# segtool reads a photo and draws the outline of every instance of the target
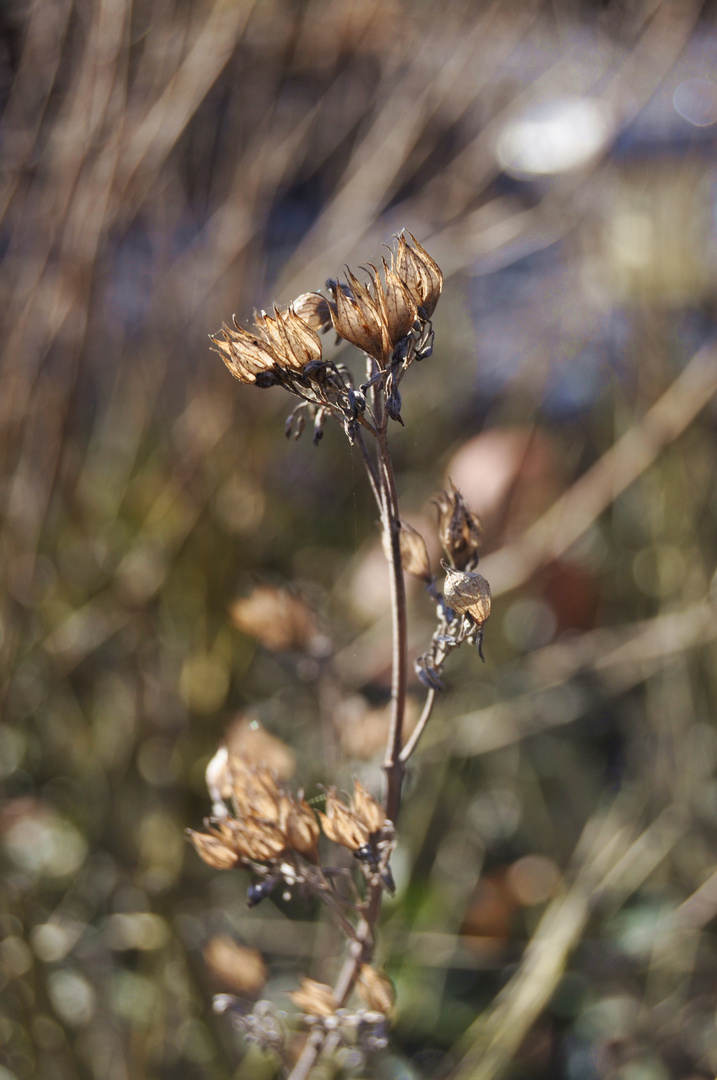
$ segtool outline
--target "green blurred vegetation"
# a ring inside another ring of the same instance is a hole
[[[208,349],[207,334],[228,319],[319,286],[345,264],[376,259],[397,228],[409,227],[446,270],[433,357],[412,370],[393,444],[404,511],[438,558],[430,498],[451,476],[486,522],[484,572],[495,589],[482,666],[474,652],[450,661],[448,687],[409,771],[394,867],[399,894],[385,906],[379,957],[397,985],[399,1007],[390,1049],[363,1063],[344,1058],[344,1075],[387,1078],[492,1077],[580,1080],[695,1080],[717,1072],[715,616],[711,592],[717,549],[714,305],[715,293],[714,8],[690,2],[430,4],[352,2],[15,0],[1,8],[0,247],[2,522],[0,805],[0,1080],[269,1079],[276,1067],[210,1011],[212,993],[238,989],[225,939],[262,951],[268,970],[264,994],[284,1010],[301,974],[332,978],[340,942],[311,907],[273,897],[247,912],[245,873],[209,871],[183,838],[210,811],[203,770],[220,740],[248,716],[292,749],[295,786],[380,784],[382,707],[388,698],[389,632],[385,575],[363,469],[340,432],[329,427],[320,446],[284,441],[282,393],[238,386]],[[315,612],[331,658],[271,652],[233,623],[229,607],[257,583],[294,586]],[[432,630],[430,601],[411,586],[411,655],[423,652]]]

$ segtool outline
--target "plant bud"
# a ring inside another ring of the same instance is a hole
[[[446,573],[446,580],[444,586],[444,597],[447,604],[455,611],[461,614],[468,614],[478,626],[482,626],[489,617],[491,608],[491,591],[488,581],[480,574],[467,571],[458,571],[443,561],[442,565]]]
[[[369,1009],[387,1016],[391,1015],[395,999],[395,989],[390,979],[384,974],[380,973],[368,964],[363,964],[360,970],[357,982],[357,989],[361,997]]]
[[[430,582],[431,578],[430,562],[425,542],[419,532],[406,522],[401,519],[400,542],[401,557],[404,571],[426,582]]]

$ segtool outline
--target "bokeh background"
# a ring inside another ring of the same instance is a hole
[[[0,384],[2,627],[0,1003],[0,1080],[270,1080],[277,1067],[210,1010],[214,992],[269,998],[284,1010],[301,974],[330,980],[340,943],[313,907],[272,897],[247,912],[245,873],[210,871],[183,838],[210,809],[202,773],[220,739],[260,748],[296,787],[362,779],[377,790],[388,686],[386,578],[363,468],[337,428],[317,447],[282,436],[288,398],[234,383],[207,344],[222,320],[290,299],[350,265],[376,259],[398,228],[409,227],[446,270],[433,358],[412,368],[393,442],[404,511],[438,557],[431,497],[451,476],[486,523],[484,570],[495,590],[483,664],[467,647],[450,661],[444,695],[409,774],[395,866],[398,896],[385,904],[379,959],[396,983],[399,1004],[390,1048],[371,1058],[341,1057],[344,1077],[569,1080],[708,1080],[717,1071],[717,807],[713,574],[717,559],[715,299],[717,295],[717,42],[714,5],[687,0],[498,0],[425,3],[401,0],[6,0],[0,11]],[[431,634],[431,605],[411,586],[411,652],[421,653]]]

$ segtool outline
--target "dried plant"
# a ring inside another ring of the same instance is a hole
[[[444,276],[436,262],[410,233],[411,243],[401,234],[381,272],[370,263],[366,285],[347,267],[345,281],[328,280],[326,293],[305,293],[286,308],[257,313],[251,330],[234,320],[211,338],[215,348],[238,381],[264,389],[278,385],[300,400],[287,419],[286,434],[298,437],[309,419],[318,443],[326,418],[334,418],[360,453],[378,507],[384,547],[390,570],[393,643],[391,710],[383,767],[386,781],[382,804],[356,779],[348,802],[332,785],[323,793],[323,810],[316,815],[302,793],[292,794],[270,769],[222,746],[207,767],[206,780],[214,808],[203,833],[188,830],[199,857],[217,870],[243,866],[253,873],[247,901],[253,907],[276,888],[319,899],[347,937],[348,953],[333,987],[305,978],[291,997],[311,1032],[291,1071],[291,1080],[306,1077],[318,1055],[344,1042],[370,1049],[384,1046],[394,997],[390,981],[373,967],[382,895],[396,891],[390,863],[396,843],[396,828],[406,767],[428,721],[447,655],[466,640],[480,647],[492,597],[487,580],[476,572],[483,528],[453,484],[436,498],[438,534],[445,555],[442,593],[432,572],[424,537],[401,519],[388,433],[391,421],[403,424],[400,385],[411,365],[432,355],[434,335],[431,319],[442,290]],[[263,586],[231,608],[235,623],[272,649],[309,648],[316,626],[297,598]],[[416,661],[416,672],[428,688],[426,707],[406,740],[407,624],[404,570],[422,581],[437,606],[437,625],[428,651]],[[222,994],[216,1007],[233,1010],[239,1029],[266,1048],[289,1054],[282,1035],[285,1017],[261,1001],[250,1014],[240,1003]],[[350,367],[325,356],[320,334],[330,330],[364,354],[365,380],[358,383]],[[320,830],[326,840],[353,853],[358,876],[347,875],[320,851]],[[346,1008],[355,989],[368,1009]]]

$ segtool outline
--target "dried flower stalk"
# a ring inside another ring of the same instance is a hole
[[[391,981],[372,966],[382,893],[395,890],[390,863],[406,765],[428,721],[447,655],[465,641],[473,641],[481,654],[484,625],[490,613],[490,586],[476,570],[483,529],[453,484],[435,498],[446,577],[442,594],[432,573],[425,542],[418,532],[401,520],[388,436],[389,422],[403,423],[400,384],[411,365],[432,355],[434,334],[431,319],[444,285],[439,266],[411,233],[399,236],[389,262],[368,266],[366,283],[347,267],[344,280],[328,280],[326,293],[303,293],[289,307],[256,314],[253,327],[244,329],[235,318],[211,339],[234,378],[262,389],[278,385],[300,400],[287,419],[286,434],[298,438],[310,419],[318,443],[327,417],[337,420],[361,455],[378,509],[390,572],[393,637],[391,712],[384,763],[386,790],[382,805],[356,779],[350,800],[329,786],[323,810],[316,815],[301,793],[294,795],[267,769],[221,747],[207,769],[207,785],[214,805],[204,833],[188,832],[200,857],[216,870],[241,865],[253,871],[247,902],[257,904],[277,886],[319,897],[345,932],[350,948],[333,987],[303,977],[301,988],[290,995],[312,1031],[289,1079],[305,1080],[318,1055],[354,1038],[370,1048],[386,1045],[385,1029],[395,1001]],[[289,593],[264,588],[232,607],[235,624],[273,650],[310,649],[316,626],[309,610]],[[404,744],[407,673],[407,634],[404,571],[422,580],[437,605],[437,626],[428,651],[416,661],[416,672],[429,689],[423,713]],[[282,1045],[280,1017],[267,1002],[259,1002],[250,1014],[226,994],[216,1004],[218,1011],[231,1010],[245,1036],[276,1050]],[[320,830],[328,843],[351,850],[361,874],[349,895],[335,889],[332,869],[323,866]],[[325,357],[320,335],[330,330],[365,354],[366,378],[358,386],[350,369]],[[346,1003],[355,988],[369,1011],[346,1009]]]

